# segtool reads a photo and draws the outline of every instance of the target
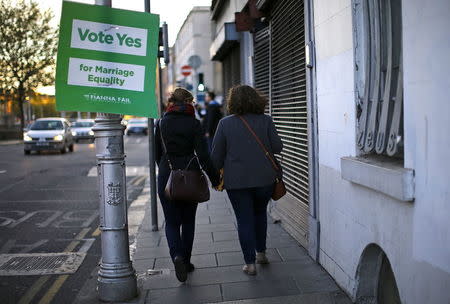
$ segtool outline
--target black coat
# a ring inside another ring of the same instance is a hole
[[[209,135],[212,139],[214,137],[218,124],[220,120],[223,116],[221,110],[221,105],[217,103],[211,103],[207,105],[206,112],[206,116],[205,114],[203,125],[204,123],[204,129],[206,133],[209,133]]]
[[[219,175],[218,171],[213,165],[209,155],[206,140],[202,131],[200,123],[198,120],[188,114],[176,112],[170,112],[165,114],[163,118],[156,123],[155,135],[156,163],[158,164],[160,177],[168,178],[170,171],[168,160],[168,156],[174,169],[184,169],[193,157],[195,151],[202,167],[207,174],[213,186],[219,185]],[[189,169],[199,169],[198,163],[195,159],[191,163]],[[161,128],[168,154],[165,153],[161,141]]]

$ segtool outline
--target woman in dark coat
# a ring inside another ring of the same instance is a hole
[[[170,173],[168,158],[172,164],[173,169],[184,169],[196,153],[202,167],[208,175],[213,186],[219,184],[219,174],[212,164],[208,153],[207,144],[200,123],[195,117],[195,110],[193,104],[193,97],[190,92],[182,88],[176,88],[169,98],[166,112],[160,121],[156,124],[155,135],[156,161],[159,167],[158,180],[158,193],[163,209],[166,224],[165,229],[171,257],[175,267],[176,275],[179,281],[184,282],[187,278],[187,272],[194,271],[194,265],[190,262],[194,236],[197,202],[187,202],[171,201],[167,199],[164,192]],[[192,161],[189,169],[196,170],[200,169],[197,161]],[[166,154],[163,145],[162,138],[167,149]]]
[[[274,189],[274,185],[277,175],[269,160],[255,138],[247,128],[239,116],[245,119],[264,145],[268,152],[272,154],[281,152],[283,145],[270,116],[264,115],[266,100],[251,87],[244,85],[239,85],[229,90],[227,103],[229,116],[222,119],[219,123],[214,139],[211,157],[215,166],[224,169],[224,185],[235,213],[237,221],[239,238],[245,261],[243,271],[251,276],[256,274],[255,262],[262,264],[269,263],[265,254],[266,246],[267,218],[266,209]]]

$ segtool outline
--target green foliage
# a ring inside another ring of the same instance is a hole
[[[21,108],[26,94],[39,86],[54,85],[54,72],[56,56],[58,31],[49,24],[53,16],[52,11],[42,11],[36,2],[23,0],[16,1],[8,0],[0,0],[0,93],[8,92],[17,94],[19,103]]]

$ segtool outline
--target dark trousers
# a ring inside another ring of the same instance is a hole
[[[164,191],[167,181],[169,175],[160,173],[158,180],[158,194],[162,205],[165,218],[165,231],[170,253],[172,260],[177,256],[180,256],[184,258],[185,262],[190,263],[191,255],[193,245],[195,228],[195,218],[198,203],[191,203],[171,201],[166,198]]]
[[[246,264],[251,264],[255,263],[255,252],[264,252],[266,248],[267,220],[267,214],[266,210],[273,191],[273,185],[269,186],[243,189],[227,190],[228,195],[234,210],[238,226],[238,232],[240,244],[243,252],[244,258]]]
[[[213,136],[209,135],[211,136],[207,137],[207,141],[209,152],[210,154],[212,151],[212,147],[214,136],[212,135]]]

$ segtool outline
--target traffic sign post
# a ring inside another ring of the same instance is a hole
[[[198,75],[197,71],[200,66],[201,66],[202,62],[201,58],[197,55],[193,55],[188,58],[188,62],[189,66],[191,66],[194,71],[193,78],[193,94],[197,100],[198,88],[198,78],[197,80]]]

